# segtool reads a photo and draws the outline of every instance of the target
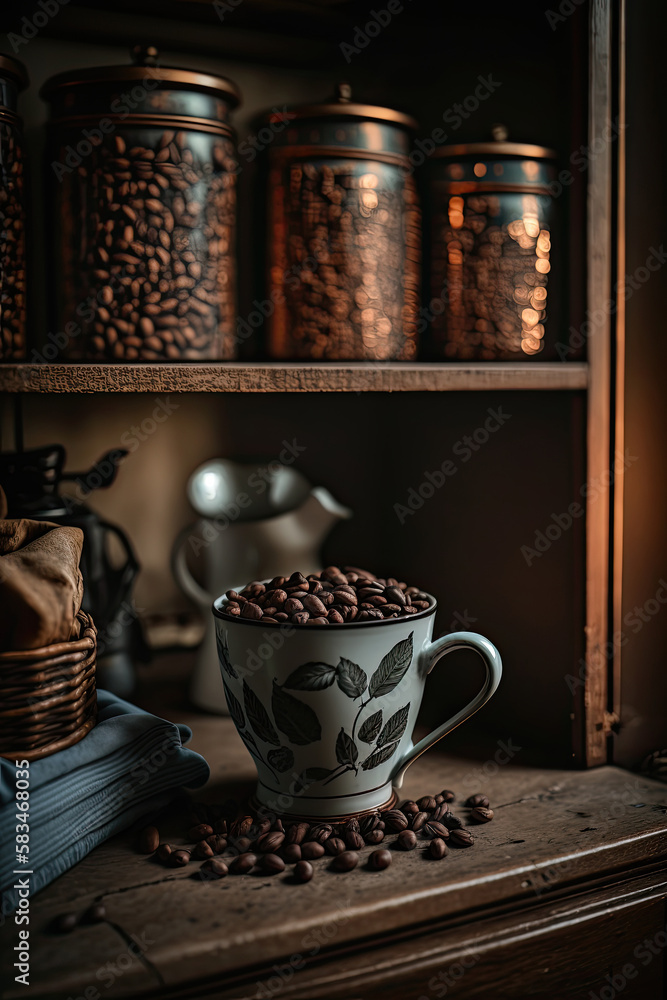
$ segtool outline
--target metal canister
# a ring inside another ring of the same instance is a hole
[[[352,102],[349,85],[339,84],[335,100],[268,116],[268,124],[276,133],[268,148],[268,302],[268,354],[274,359],[349,360],[406,360],[416,357],[421,253],[421,217],[409,154],[415,121],[399,111]]]
[[[0,363],[24,359],[26,352],[26,279],[27,275],[25,234],[26,226],[25,158],[21,121],[17,113],[18,93],[28,85],[27,73],[22,63],[7,55],[0,54]]]
[[[48,159],[54,228],[54,325],[60,337],[58,348],[69,359],[111,361],[218,360],[236,356],[236,269],[235,246],[237,162],[229,112],[240,101],[237,87],[225,77],[160,65],[155,47],[135,47],[132,65],[105,67],[61,74],[46,81],[41,94],[50,104]]]
[[[527,360],[544,350],[548,302],[547,287],[552,264],[553,201],[551,184],[555,178],[554,151],[544,147],[507,141],[507,133],[503,126],[496,126],[493,141],[442,147],[433,154],[430,170],[430,280],[433,350],[434,358],[450,360]]]

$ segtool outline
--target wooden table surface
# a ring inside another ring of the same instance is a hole
[[[460,800],[481,789],[489,795],[496,813],[493,823],[475,827],[476,843],[471,849],[450,850],[443,861],[427,860],[422,851],[396,852],[390,869],[374,873],[362,865],[347,875],[331,872],[328,857],[315,863],[315,878],[306,885],[292,885],[288,876],[233,876],[203,883],[190,878],[200,862],[175,871],[136,853],[136,834],[129,832],[111,839],[31,900],[31,986],[15,984],[11,953],[18,931],[10,918],[2,929],[4,997],[96,1000],[100,997],[254,997],[281,992],[282,998],[326,996],[330,976],[350,976],[350,993],[337,991],[335,996],[360,996],[352,983],[408,960],[412,944],[436,928],[449,928],[453,941],[460,929],[481,928],[505,912],[536,912],[548,923],[557,919],[559,901],[581,887],[644,872],[651,887],[667,857],[667,786],[609,766],[585,772],[546,771],[522,766],[520,749],[507,764],[501,745],[496,761],[453,759],[435,748],[412,765],[405,780],[405,798],[452,788]],[[185,707],[165,713],[193,728],[192,748],[204,754],[212,768],[210,783],[197,797],[214,802],[252,788],[253,766],[229,719],[199,714]],[[48,924],[61,912],[83,910],[96,900],[105,902],[107,921],[59,935],[47,932]],[[160,826],[163,839],[185,843],[168,821]]]

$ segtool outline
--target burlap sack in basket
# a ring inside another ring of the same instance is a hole
[[[0,652],[35,649],[79,637],[80,624],[77,618],[83,595],[83,583],[79,565],[84,536],[80,529],[41,521],[5,519],[7,510],[5,495],[0,486]]]

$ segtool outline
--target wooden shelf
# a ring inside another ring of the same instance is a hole
[[[476,364],[360,362],[317,364],[303,363],[220,363],[147,364],[0,364],[0,392],[52,393],[139,392],[358,392],[504,390],[580,390],[588,388],[588,365],[581,363],[520,363]]]
[[[105,982],[104,998],[224,999],[275,994],[275,966],[289,968],[290,956],[303,951],[308,957],[281,982],[280,1000],[363,997],[390,1000],[429,993],[428,980],[466,956],[475,956],[466,973],[466,996],[499,996],[497,985],[516,975],[522,990],[501,996],[582,996],[602,978],[612,951],[623,960],[643,937],[651,939],[664,922],[664,867],[667,856],[666,785],[607,765],[585,772],[531,769],[518,758],[480,781],[482,760],[447,756],[436,747],[408,769],[403,795],[416,798],[446,784],[460,795],[455,810],[469,823],[460,801],[481,787],[490,797],[496,813],[493,823],[472,828],[477,842],[471,851],[451,848],[444,862],[428,862],[422,849],[395,853],[393,866],[381,874],[367,871],[368,847],[358,868],[343,877],[330,870],[328,858],[315,862],[316,876],[308,886],[292,886],[288,876],[248,876],[201,883],[191,877],[201,864],[194,862],[182,869],[165,868],[136,853],[136,829],[108,840],[30,900],[31,995],[47,1000],[83,995],[99,969],[110,968],[130,941],[147,941],[146,958],[121,967],[124,974]],[[209,803],[252,792],[256,770],[230,719],[189,710],[175,657],[146,668],[151,700],[134,699],[163,717],[192,727],[192,746],[212,765],[210,783],[196,796]],[[99,900],[106,906],[107,920],[55,937],[48,929],[57,914],[83,911]],[[10,919],[0,931],[7,1000],[20,1000],[26,992],[13,982],[17,927]],[[183,844],[183,819],[175,812],[157,821],[164,841]],[[644,978],[642,998],[664,995]],[[323,926],[331,929],[321,949],[311,950]],[[166,682],[157,693],[151,677],[156,669]]]

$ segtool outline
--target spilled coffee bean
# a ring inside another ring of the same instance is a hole
[[[397,842],[401,849],[408,851],[415,849],[417,842],[417,838],[415,834],[412,830],[404,830],[398,835]]]
[[[492,809],[480,805],[471,810],[471,817],[475,822],[482,823],[490,822],[494,818],[494,813]]]
[[[359,861],[359,856],[357,852],[353,851],[345,851],[335,857],[332,863],[332,867],[337,871],[342,872],[347,872],[356,867]]]
[[[450,812],[450,804],[456,799],[453,792],[446,790],[436,795],[426,795],[383,812],[377,811],[337,823],[295,821],[274,814],[257,816],[242,810],[234,800],[227,800],[221,805],[191,804],[192,813],[188,827],[188,847],[160,843],[159,830],[154,826],[145,827],[139,838],[138,849],[144,853],[149,845],[155,845],[153,858],[171,867],[185,867],[196,858],[204,862],[192,877],[198,880],[216,880],[228,874],[280,875],[291,865],[293,880],[300,882],[310,881],[315,873],[313,863],[324,858],[333,872],[346,873],[358,867],[362,858],[359,853],[369,847],[366,870],[381,871],[389,867],[393,861],[392,847],[408,852],[417,848],[420,839],[425,842],[423,857],[437,861],[448,856],[447,845],[462,848],[473,846],[475,838],[464,826],[464,820]],[[489,823],[495,817],[487,796],[477,793],[466,800],[470,821],[479,824]],[[300,587],[313,583],[305,577],[295,582]],[[67,926],[76,918],[66,914],[62,919]],[[283,580],[287,593],[291,583]],[[233,855],[222,861],[221,854]]]
[[[442,859],[446,854],[447,850],[446,845],[444,840],[440,838],[434,838],[430,843],[428,849],[428,853],[431,858],[438,860]]]
[[[309,881],[313,878],[314,870],[312,865],[308,861],[302,860],[295,865],[294,871],[294,875],[297,880],[304,883]]]
[[[392,856],[390,851],[386,849],[381,849],[373,852],[370,856],[368,860],[369,867],[375,870],[383,870],[389,867],[392,862]]]

